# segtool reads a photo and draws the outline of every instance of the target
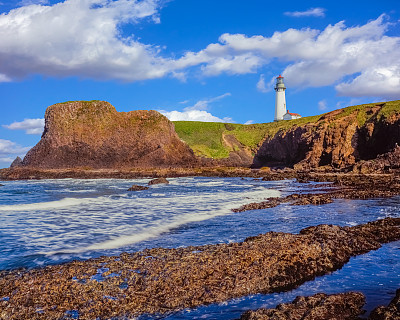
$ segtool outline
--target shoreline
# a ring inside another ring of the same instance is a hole
[[[270,232],[257,236],[247,238],[243,242],[171,249],[155,248],[132,253],[123,253],[118,256],[110,256],[49,266],[38,269],[5,271],[0,273],[0,296],[7,298],[1,302],[3,309],[1,316],[8,319],[34,319],[62,318],[70,310],[77,310],[80,319],[109,318],[114,317],[135,316],[146,313],[169,313],[188,308],[192,308],[257,293],[270,293],[290,290],[305,282],[340,268],[349,261],[350,257],[362,254],[380,248],[383,243],[400,240],[400,218],[387,218],[352,227],[341,227],[330,225],[312,226],[301,230],[299,234],[276,232]]]

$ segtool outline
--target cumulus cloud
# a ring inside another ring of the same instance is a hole
[[[285,15],[293,17],[325,17],[325,13],[326,9],[324,8],[316,7],[318,8],[311,8],[305,11],[304,11],[284,12]]]
[[[322,100],[318,102],[318,109],[322,111],[323,111],[327,109],[327,104],[326,100]]]
[[[24,130],[28,134],[37,134],[39,135],[43,133],[44,126],[45,122],[44,119],[24,119],[23,121],[19,122],[14,122],[9,125],[3,125],[3,128],[4,127],[11,130]]]
[[[249,120],[244,123],[245,125],[249,125],[254,123],[254,120]]]
[[[399,66],[375,67],[368,68],[360,75],[351,81],[342,83],[337,85],[336,89],[339,95],[356,97],[369,96],[396,98],[400,98],[400,64]]]
[[[291,87],[317,87],[335,85],[339,94],[351,96],[365,95],[372,96],[390,97],[398,93],[398,76],[400,56],[400,37],[384,35],[390,26],[385,15],[381,15],[377,19],[360,26],[347,27],[343,21],[333,25],[328,25],[324,30],[304,29],[299,30],[289,29],[283,32],[275,32],[271,37],[257,36],[248,37],[242,34],[223,34],[219,39],[219,43],[211,44],[198,53],[189,52],[176,62],[187,66],[196,63],[207,63],[214,64],[218,57],[229,56],[252,56],[258,63],[251,66],[247,72],[253,72],[259,65],[267,64],[275,58],[288,65],[283,72],[286,84]],[[264,80],[260,77],[258,88],[262,89]],[[344,78],[355,78],[347,82],[343,82]],[[218,68],[219,72],[225,72],[224,68]],[[381,83],[384,79],[388,80],[385,84]]]
[[[25,154],[32,147],[23,147],[14,142],[13,142],[9,140],[0,139],[0,157],[4,157],[5,156],[7,157],[11,155],[18,155]]]
[[[215,102],[227,97],[231,96],[231,93],[226,93],[216,97],[200,100],[193,105],[185,108],[181,111],[168,111],[162,110],[158,111],[166,116],[169,120],[174,121],[192,121],[213,122],[217,122],[234,123],[233,119],[229,117],[219,118],[206,111],[209,107],[211,103]],[[183,101],[186,103],[187,101]]]
[[[159,78],[170,76],[185,81],[192,71],[208,77],[224,74],[235,75],[255,73],[261,68],[277,60],[286,66],[283,73],[288,87],[317,87],[334,85],[339,94],[350,96],[366,95],[387,98],[394,97],[399,77],[400,37],[385,35],[391,26],[385,14],[363,25],[347,27],[343,21],[327,26],[324,30],[309,29],[291,29],[281,32],[274,32],[271,36],[235,34],[222,34],[217,41],[196,52],[188,51],[180,57],[166,57],[158,45],[141,43],[134,35],[123,36],[121,26],[128,23],[135,24],[144,21],[160,22],[159,12],[163,0],[67,0],[48,6],[44,0],[32,0],[35,4],[20,7],[0,16],[0,82],[15,80],[31,74],[42,74],[48,76],[77,76],[95,79],[116,79],[126,81],[133,81]],[[313,8],[307,11],[287,13],[293,16],[323,16],[324,8]],[[261,91],[268,87],[260,76],[258,87]],[[381,80],[388,80],[385,86]]]
[[[0,72],[6,78],[14,79],[37,73],[53,76],[68,76],[75,75],[98,79],[117,79],[129,81],[164,77],[168,72],[165,60],[158,56],[159,47],[142,44],[133,37],[122,38],[119,26],[124,23],[137,23],[145,19],[150,19],[155,22],[159,21],[158,12],[161,0],[67,0],[53,5],[33,4],[14,9],[7,13],[0,15]]]
[[[204,110],[196,110],[172,111],[168,112],[168,111],[161,110],[160,112],[166,116],[169,120],[174,121],[191,121],[214,122],[218,122],[233,123],[234,121],[229,117],[219,118]]]

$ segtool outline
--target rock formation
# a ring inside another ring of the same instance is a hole
[[[23,161],[23,166],[41,168],[75,168],[79,167],[100,168],[158,167],[187,165],[195,161],[194,155],[190,148],[178,137],[174,130],[174,126],[166,117],[155,111],[143,111],[117,112],[111,104],[101,101],[92,101],[88,102],[80,101],[55,104],[47,108],[45,115],[45,128],[41,139],[37,145],[28,152]]]
[[[334,111],[321,116],[315,121],[310,121],[302,125],[293,125],[285,129],[281,129],[273,136],[268,136],[260,147],[254,159],[253,166],[257,167],[270,164],[279,164],[283,166],[292,166],[296,169],[305,170],[327,165],[336,168],[353,167],[357,161],[375,159],[378,155],[390,152],[400,143],[400,104],[398,100],[393,102],[350,107]],[[387,111],[389,104],[391,109]]]
[[[357,320],[359,315],[363,313],[362,308],[365,302],[365,298],[363,294],[356,292],[348,292],[348,293],[329,295],[319,293],[309,297],[297,297],[293,302],[289,303],[279,304],[276,308],[270,309],[259,309],[255,311],[247,311],[241,316],[240,320],[267,320],[271,319],[288,320]]]
[[[10,168],[14,168],[22,165],[22,160],[18,155],[11,164],[10,167]]]

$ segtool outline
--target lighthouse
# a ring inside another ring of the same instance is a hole
[[[275,87],[276,94],[275,105],[275,112],[274,121],[278,121],[283,120],[283,116],[287,113],[286,108],[285,90],[286,88],[283,81],[284,77],[283,78],[280,74],[279,77],[276,78],[277,80]]]

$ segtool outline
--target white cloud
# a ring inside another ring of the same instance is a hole
[[[337,85],[336,90],[338,91],[339,95],[357,97],[367,96],[386,97],[400,99],[400,65],[397,66],[381,67],[374,67],[368,68],[359,76],[349,82],[345,82]]]
[[[3,125],[3,128],[4,127],[11,130],[24,130],[28,134],[42,134],[43,132],[45,122],[44,119],[24,119],[23,121],[19,122],[14,122],[9,125]]]
[[[14,158],[8,157],[0,157],[0,163],[12,164],[11,163],[13,162]]]
[[[225,93],[225,94],[205,100],[201,100],[197,102],[192,106],[187,107],[184,109],[185,111],[198,110],[206,110],[209,108],[209,104],[227,97],[231,96],[231,93]]]
[[[284,12],[285,15],[295,17],[325,17],[325,13],[326,9],[324,8],[316,7],[318,8],[311,8],[305,11],[304,11]]]
[[[245,125],[249,125],[254,123],[254,120],[249,120],[244,123]]]
[[[115,79],[131,81],[160,78],[170,76],[184,81],[192,71],[197,75],[199,70],[203,76],[217,76],[221,74],[237,75],[257,72],[259,68],[277,60],[286,66],[283,73],[287,87],[317,87],[335,85],[339,94],[351,96],[367,95],[385,98],[393,97],[397,84],[400,56],[400,37],[385,35],[390,25],[385,14],[363,25],[347,27],[343,21],[320,30],[310,29],[291,29],[281,32],[274,32],[271,36],[234,34],[222,34],[218,41],[197,52],[188,51],[181,57],[175,58],[162,56],[162,48],[154,44],[144,44],[132,35],[125,38],[121,33],[121,25],[129,23],[137,23],[150,20],[159,24],[159,12],[163,0],[66,0],[52,5],[35,4],[20,7],[0,16],[0,82],[22,78],[31,74],[42,74],[48,76],[77,76],[95,79]],[[289,13],[296,16],[315,15],[323,16],[324,8],[314,8],[303,12]],[[378,79],[390,80],[389,86],[383,85]],[[260,77],[259,89],[263,90],[263,81]],[[269,88],[264,81],[264,88]]]
[[[5,157],[3,156],[15,155],[19,155],[24,154],[32,147],[23,147],[14,142],[13,142],[9,140],[0,139],[0,156]]]
[[[160,110],[159,112],[163,114],[172,121],[191,121],[214,122],[219,122],[234,123],[233,119],[229,117],[219,118],[206,111],[211,103],[215,102],[232,95],[228,92],[219,96],[207,99],[200,100],[193,105],[185,108],[181,111],[170,111]],[[185,101],[182,103],[186,103],[189,101]]]
[[[75,75],[98,79],[117,79],[129,81],[158,78],[165,76],[169,71],[165,59],[157,56],[159,48],[138,42],[134,37],[125,38],[121,37],[120,26],[125,23],[137,23],[144,19],[151,19],[155,22],[159,21],[158,12],[161,0],[118,0],[114,1],[104,0],[67,0],[50,6],[37,4],[20,7],[0,16],[0,73],[7,78],[15,79],[38,73],[53,76],[66,76]]]
[[[233,123],[234,121],[229,117],[219,118],[204,110],[187,110],[180,112],[182,111],[173,111],[167,112],[169,111],[160,110],[159,112],[165,115],[169,120],[174,121],[191,121],[214,122],[218,122]]]
[[[258,82],[257,83],[256,88],[257,86],[258,91],[265,93],[271,90],[270,86],[266,87],[264,74],[261,74]]]
[[[322,100],[318,102],[318,109],[322,111],[327,109],[327,104],[326,100]]]

